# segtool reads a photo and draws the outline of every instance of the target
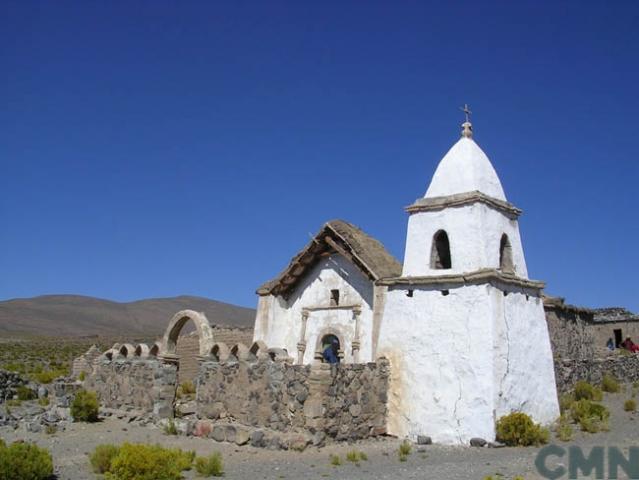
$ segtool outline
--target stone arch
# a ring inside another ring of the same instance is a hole
[[[213,331],[205,315],[191,310],[182,310],[175,314],[170,321],[163,337],[160,352],[163,356],[176,356],[176,348],[177,340],[182,329],[189,320],[192,320],[195,325],[199,343],[199,353],[202,357],[208,355],[214,343],[213,338]]]
[[[253,343],[250,349],[250,354],[254,356],[257,360],[269,358],[267,345],[261,340],[257,340],[253,342]]]
[[[157,357],[160,351],[161,347],[161,346],[160,342],[155,342],[149,351],[149,356]]]
[[[450,249],[450,244],[448,235],[445,230],[438,230],[433,237],[431,252],[430,265],[431,269],[448,269],[452,268],[452,259]]]
[[[340,347],[338,354],[341,363],[345,357],[343,348],[345,344],[344,340],[344,336],[343,332],[339,329],[334,327],[328,327],[323,329],[318,333],[316,341],[314,360],[322,364],[324,360],[323,353],[323,339],[330,335],[334,336],[338,339]]]
[[[499,267],[502,272],[509,273],[514,273],[514,264],[513,260],[512,247],[508,235],[504,233],[501,238],[500,244],[499,257]]]
[[[104,359],[105,357],[108,361],[112,361],[113,359],[113,355],[114,353],[112,349],[110,349],[103,353]]]
[[[134,354],[137,357],[143,358],[147,358],[149,355],[150,350],[148,346],[149,345],[143,344],[145,343],[141,343],[136,346]]]
[[[238,343],[232,347],[230,352],[232,356],[241,361],[248,361],[252,356],[254,360],[255,358],[251,353],[248,347],[241,343]]]
[[[288,354],[288,350],[281,348],[268,348],[268,354],[271,360],[275,361],[279,361],[292,362],[292,358]]]
[[[119,353],[126,358],[130,357],[128,356],[133,356],[135,351],[135,347],[131,344],[127,343],[121,345],[119,349]]]
[[[211,349],[210,354],[216,362],[224,362],[228,360],[230,356],[230,352],[226,344],[222,342],[217,342]]]

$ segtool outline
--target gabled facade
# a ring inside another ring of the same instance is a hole
[[[268,345],[286,349],[299,365],[321,361],[323,346],[331,335],[338,338],[340,346],[340,357],[344,363],[373,362],[373,354],[381,317],[381,302],[376,296],[375,282],[381,279],[396,276],[401,273],[401,264],[384,249],[380,243],[349,223],[339,220],[334,220],[326,223],[310,242],[277,277],[258,289],[259,297],[255,327],[255,340],[261,340]]]

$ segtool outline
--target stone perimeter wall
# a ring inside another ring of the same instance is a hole
[[[639,355],[634,354],[632,355],[618,355],[602,358],[580,359],[559,359],[555,361],[555,374],[558,392],[563,393],[569,391],[577,381],[584,380],[596,384],[600,383],[604,374],[609,374],[613,376],[622,383],[630,383],[639,381]]]
[[[387,395],[390,368],[387,360],[379,359],[377,363],[357,364],[300,366],[292,365],[287,361],[262,358],[255,361],[203,362],[195,379],[197,391],[195,401],[197,419],[206,420],[212,424],[246,426],[249,432],[264,429],[285,434],[298,433],[317,443],[323,443],[326,439],[353,440],[386,433]],[[172,418],[177,384],[177,367],[154,359],[101,359],[94,363],[93,372],[85,379],[85,388],[96,391],[104,408],[128,412],[132,415],[152,415],[157,419]]]
[[[109,360],[102,358],[95,363],[92,374],[87,376],[84,385],[86,389],[94,391],[98,394],[102,407],[141,414],[151,413],[158,418],[167,418],[172,417],[176,390],[177,370],[176,366],[163,363],[156,359],[123,359]]]
[[[236,421],[246,426],[266,428],[283,432],[304,431],[313,434],[321,432],[328,437],[337,440],[354,440],[385,433],[389,371],[389,362],[380,358],[377,363],[309,366],[291,365],[285,362],[266,361],[225,363],[204,362],[196,380],[198,417],[202,419]]]

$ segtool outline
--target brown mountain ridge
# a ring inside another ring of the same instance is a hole
[[[30,298],[23,298],[0,301],[0,335],[23,334],[50,336],[119,335],[128,334],[147,334],[158,335],[163,332],[172,316],[180,310],[189,309],[204,313],[212,324],[233,327],[252,327],[255,319],[255,310],[201,297],[191,296],[182,296],[167,298],[154,298],[122,303],[91,297],[75,295],[47,295]]]

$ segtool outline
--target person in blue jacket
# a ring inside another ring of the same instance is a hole
[[[331,364],[338,364],[340,360],[338,355],[339,347],[339,342],[337,338],[332,338],[330,344],[324,349],[323,353],[323,357],[325,362]]]

